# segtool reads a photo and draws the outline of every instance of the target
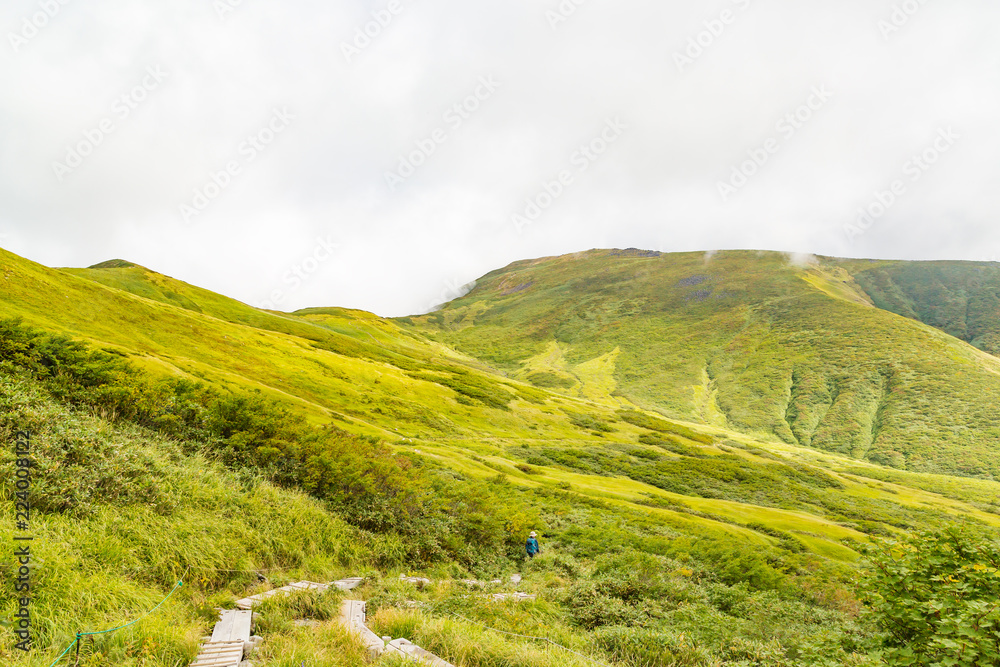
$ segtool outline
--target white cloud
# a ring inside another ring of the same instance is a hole
[[[242,1],[222,20],[208,0],[69,2],[15,52],[9,41],[39,9],[38,0],[11,0],[0,11],[0,75],[6,94],[0,98],[0,238],[9,249],[50,265],[84,265],[119,256],[255,304],[282,289],[287,308],[339,304],[396,316],[421,309],[444,293],[512,260],[612,245],[671,250],[747,247],[833,255],[977,259],[998,253],[1000,118],[1000,45],[993,34],[1000,7],[985,0],[929,3],[886,40],[877,24],[893,13],[889,0],[817,3],[718,0],[708,4],[656,0],[588,0],[553,30],[545,13],[560,3],[531,0],[399,0],[403,8],[349,64],[341,47],[388,2]],[[954,126],[964,139],[853,245],[843,227],[944,126]],[[615,115],[627,120],[629,128],[537,221],[517,234],[510,217]],[[266,125],[275,107],[291,109],[296,120],[188,226],[178,210],[240,151],[241,143]],[[814,86],[826,86],[834,95],[728,202],[718,196],[718,183],[776,132],[776,121],[803,103]],[[141,82],[146,68],[160,66],[170,75],[61,183],[53,173],[52,162],[110,113],[115,100]],[[394,193],[386,187],[385,172],[443,123],[443,113],[474,91],[482,76],[502,83]],[[290,292],[283,276],[316,249],[317,238],[335,238],[339,252]],[[674,56],[729,9],[735,18],[680,72]]]

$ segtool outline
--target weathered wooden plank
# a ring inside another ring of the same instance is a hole
[[[276,595],[303,590],[326,590],[329,585],[306,581],[293,583],[276,589],[273,589],[241,599],[236,602],[237,607],[244,610],[252,609],[256,605],[265,600]]]
[[[502,585],[502,581],[498,579],[489,581],[485,581],[468,579],[464,579],[460,582],[471,588],[486,588],[487,586],[491,586]]]
[[[316,590],[323,591],[327,590],[330,586],[328,584],[324,584],[316,582],[306,581],[300,581],[297,585],[305,589],[310,590]]]
[[[252,617],[252,612],[240,610],[235,612],[236,618],[233,625],[231,641],[249,641],[251,635]]]
[[[285,586],[260,593],[237,600],[236,605],[239,609],[246,610],[251,609],[260,602],[276,595],[301,590],[316,590],[323,591],[332,586],[342,590],[350,590],[357,587],[364,581],[359,577],[340,580],[326,584],[308,581],[295,582]]]
[[[386,643],[365,625],[365,615],[366,603],[362,601],[350,600],[345,600],[342,604],[340,619],[350,632],[356,635],[368,651],[370,659],[376,659],[386,651]]]
[[[200,655],[205,655],[219,653],[225,653],[237,649],[243,650],[243,643],[238,641],[229,642],[205,643],[200,646]]]
[[[243,642],[220,642],[203,644],[200,648],[199,654],[191,664],[191,667],[237,667],[243,658]]]
[[[432,667],[453,667],[455,666],[405,639],[397,639],[389,643],[388,647],[393,647],[411,658],[417,661]]]
[[[211,643],[231,641],[230,637],[233,624],[235,620],[235,615],[228,610],[222,612],[220,620],[216,624],[213,631],[211,639]]]
[[[234,652],[230,655],[203,659],[199,658],[190,667],[238,667],[243,660],[242,652],[238,654]]]
[[[359,577],[354,577],[352,578],[348,578],[332,582],[331,585],[341,590],[353,590],[363,583],[363,578]]]
[[[508,594],[494,594],[489,597],[495,601],[502,601],[511,600],[519,602],[528,601],[533,601],[537,599],[536,595],[522,593],[519,592]]]
[[[341,616],[341,622],[350,629],[359,629],[365,626],[365,620],[366,606],[363,601],[349,600],[342,601]]]
[[[247,610],[224,610],[221,615],[221,619],[216,625],[211,638],[212,643],[226,642],[249,641],[252,619],[252,613]]]

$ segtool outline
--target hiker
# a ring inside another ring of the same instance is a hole
[[[536,554],[540,553],[540,549],[539,544],[536,538],[536,532],[532,531],[530,534],[526,543],[526,552],[529,558],[533,558]]]

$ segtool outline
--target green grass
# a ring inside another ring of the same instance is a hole
[[[970,310],[967,340],[982,343],[995,328],[990,293],[997,280],[997,266],[952,264],[944,269],[922,264],[874,264],[823,259],[810,268],[795,266],[781,253],[724,252],[707,259],[700,252],[660,256],[604,250],[515,264],[484,276],[471,293],[452,302],[436,315],[409,319],[417,331],[430,332],[462,351],[529,379],[541,371],[560,377],[614,352],[605,385],[612,388],[605,402],[624,401],[681,421],[724,424],[731,430],[855,457],[902,469],[985,477],[1000,473],[1000,456],[992,445],[1000,438],[1000,426],[992,414],[1000,396],[1000,361],[947,334],[950,319],[930,313],[938,287],[946,284],[944,312]],[[900,288],[935,329],[876,307],[862,285],[874,293],[872,271],[888,271],[905,285]],[[531,284],[515,294],[506,293],[506,284]],[[551,388],[578,395],[569,385]],[[974,283],[978,292],[958,298]]]
[[[28,660],[13,650],[12,634],[0,632],[0,659],[4,664],[48,666],[79,631],[99,631],[131,622],[159,603],[183,576],[186,584],[152,616],[129,629],[85,641],[82,651],[87,665],[171,665],[194,656],[199,638],[214,624],[212,606],[252,591],[257,577],[227,570],[263,571],[279,581],[297,578],[323,579],[370,568],[378,554],[391,550],[391,545],[356,530],[302,493],[282,490],[255,478],[238,476],[199,456],[184,453],[179,445],[128,425],[114,426],[101,419],[65,410],[25,381],[2,375],[0,379],[0,440],[13,442],[13,431],[30,428],[37,471],[32,497],[36,503],[31,526],[33,560],[33,628],[37,648]],[[10,618],[14,610],[13,587],[5,584],[0,592],[0,617]],[[6,446],[0,464],[5,480],[13,479],[13,452]],[[13,507],[12,487],[6,480],[0,491],[0,503]],[[3,544],[12,545],[13,527],[9,520],[0,525]],[[74,498],[73,504],[53,505],[51,499]],[[6,575],[10,570],[9,553],[0,559]],[[117,484],[123,474],[137,483]]]
[[[878,307],[928,324],[994,355],[1000,355],[1000,264],[987,262],[943,262],[848,262],[858,283]]]
[[[449,612],[502,629],[529,628],[602,660],[630,664],[867,664],[874,637],[859,626],[853,589],[859,546],[870,539],[961,522],[1000,527],[1000,485],[988,479],[1000,458],[991,445],[1000,433],[992,413],[1000,362],[931,326],[872,307],[874,291],[853,263],[828,260],[813,268],[790,267],[782,255],[725,252],[706,264],[701,254],[659,256],[603,251],[514,265],[485,277],[474,291],[431,316],[388,320],[358,311],[323,307],[290,314],[265,312],[122,261],[84,270],[52,270],[0,251],[0,314],[113,352],[153,378],[186,378],[237,400],[254,389],[318,426],[381,439],[411,481],[439,502],[413,505],[419,532],[392,531],[382,514],[343,515],[337,452],[305,447],[308,437],[296,430],[280,448],[307,473],[279,477],[260,460],[186,439],[155,434],[84,401],[71,409],[52,396],[61,376],[39,383],[5,370],[0,375],[0,439],[10,442],[13,429],[32,428],[38,440],[39,636],[42,651],[16,665],[46,665],[79,629],[103,629],[131,620],[159,601],[190,566],[189,582],[153,618],[88,647],[82,665],[176,665],[190,657],[218,607],[262,588],[253,576],[216,569],[269,570],[275,585],[293,578],[330,579],[363,571],[373,578],[359,593],[382,601],[377,620],[466,665],[573,665],[571,657],[484,629]],[[330,600],[276,604],[260,660],[267,665],[357,665],[359,647],[329,617]],[[470,607],[456,590],[413,593],[393,582],[399,568],[427,568],[434,578],[493,577],[525,568],[528,588],[543,595],[536,605]],[[653,588],[619,589],[607,577],[627,579],[652,563],[669,575]],[[524,533],[540,531],[544,555],[528,564],[517,561]],[[914,304],[932,299],[932,292],[898,287]],[[312,629],[290,624],[301,613],[323,616]],[[7,635],[0,634],[0,660],[15,660]],[[436,606],[412,610],[403,604],[415,596]],[[7,590],[0,599],[0,619],[13,611]],[[462,548],[466,543],[493,544],[494,553]],[[504,297],[511,280],[532,287]],[[0,462],[6,481],[12,472],[9,451]],[[344,437],[337,446],[349,448],[369,441]],[[389,486],[380,491],[388,498],[408,489]]]

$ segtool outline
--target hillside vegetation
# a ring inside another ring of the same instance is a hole
[[[991,477],[1000,471],[1000,423],[994,410],[1000,395],[1000,361],[943,332],[879,308],[908,304],[928,322],[949,329],[947,313],[962,310],[963,335],[986,347],[996,329],[988,275],[997,275],[995,266],[960,267],[949,273],[947,267],[869,264],[817,258],[798,264],[782,253],[729,252],[662,255],[641,251],[593,251],[571,256],[519,262],[483,277],[472,292],[431,315],[403,320],[466,353],[487,360],[523,380],[567,395],[605,397],[607,405],[623,400],[677,419],[704,423],[909,470]],[[921,291],[923,284],[950,285],[939,314],[931,307],[933,288]],[[586,384],[597,365],[606,369],[603,393]],[[978,307],[963,308],[973,297],[957,299],[975,281]]]
[[[977,262],[845,262],[859,284],[878,307],[931,325],[996,356],[1000,356],[1000,264]]]
[[[823,259],[795,265],[779,254],[662,255],[638,251],[605,251],[520,263],[486,276],[473,292],[431,315],[393,320],[335,307],[268,313],[123,261],[60,271],[0,252],[0,439],[30,429],[36,442],[37,652],[26,661],[2,633],[0,662],[47,667],[79,629],[109,628],[137,617],[165,596],[183,575],[186,583],[155,617],[89,645],[81,665],[177,665],[190,658],[218,606],[284,581],[363,574],[376,628],[412,639],[462,666],[577,664],[573,656],[481,627],[549,637],[580,653],[623,666],[875,665],[898,638],[885,624],[898,607],[873,602],[883,617],[867,618],[862,603],[872,592],[856,588],[868,545],[959,524],[984,533],[1000,525],[1000,485],[992,481],[998,423],[992,410],[1000,361],[928,324],[886,311],[849,263]],[[266,613],[264,666],[357,665],[361,652],[334,622],[337,597],[276,603]],[[498,605],[473,598],[454,579],[504,576],[524,572],[523,589],[541,596],[529,605]],[[0,461],[2,501],[12,507],[14,453],[6,447]],[[415,592],[396,577],[416,569],[443,583]],[[520,552],[526,532],[540,532],[544,554],[528,563]],[[0,624],[15,608],[9,585],[0,592]],[[320,624],[313,630],[291,624],[304,614]]]
[[[175,387],[139,373],[113,356],[7,323],[0,333],[0,436],[9,442],[18,430],[33,433],[33,628],[38,649],[29,659],[13,649],[14,636],[0,633],[0,655],[7,665],[48,665],[78,632],[116,627],[144,615],[182,580],[186,583],[154,614],[132,627],[82,644],[83,665],[176,665],[191,660],[219,605],[230,607],[237,598],[293,579],[332,579],[350,573],[368,577],[364,591],[385,631],[417,639],[436,626],[446,631],[425,643],[467,665],[487,665],[511,655],[527,664],[558,664],[529,643],[496,639],[470,647],[482,633],[469,618],[555,637],[578,650],[627,662],[652,650],[664,666],[678,658],[705,665],[746,655],[838,655],[857,662],[856,647],[878,638],[854,623],[850,593],[840,591],[850,572],[808,553],[793,537],[762,526],[752,548],[725,540],[708,525],[681,525],[683,533],[653,515],[551,487],[524,492],[500,475],[481,483],[402,454],[351,466],[366,454],[363,440],[346,452],[328,440],[326,457],[336,459],[338,475],[321,489],[311,485],[311,473],[292,479],[270,460],[253,457],[267,431],[231,401],[208,392],[183,403],[164,393]],[[291,664],[289,656],[308,657],[311,665],[360,665],[360,650],[335,624],[337,597],[272,604],[262,609],[266,664]],[[507,575],[524,558],[504,545],[513,537],[516,546],[528,526],[543,530],[546,554],[526,567],[529,589],[542,594],[544,602],[516,609],[469,599],[466,591],[446,585],[421,594],[400,587],[393,574],[403,567],[421,567],[439,579]],[[12,503],[14,454],[5,448],[0,464],[5,480],[2,502]],[[267,416],[279,431],[296,423],[257,401],[250,412]],[[15,605],[12,589],[0,591],[0,620],[9,625]],[[414,596],[432,605],[433,612],[394,617]],[[315,443],[309,431],[284,432],[286,449]],[[327,624],[308,634],[294,630],[291,621],[304,615]],[[158,390],[163,410],[147,413],[146,397]],[[459,611],[466,623],[440,627],[440,619]],[[163,437],[178,430],[177,415],[186,415],[181,439]],[[123,412],[125,395],[141,407]],[[7,542],[14,534],[7,524],[1,529]],[[379,483],[373,494],[364,491],[370,481]]]

